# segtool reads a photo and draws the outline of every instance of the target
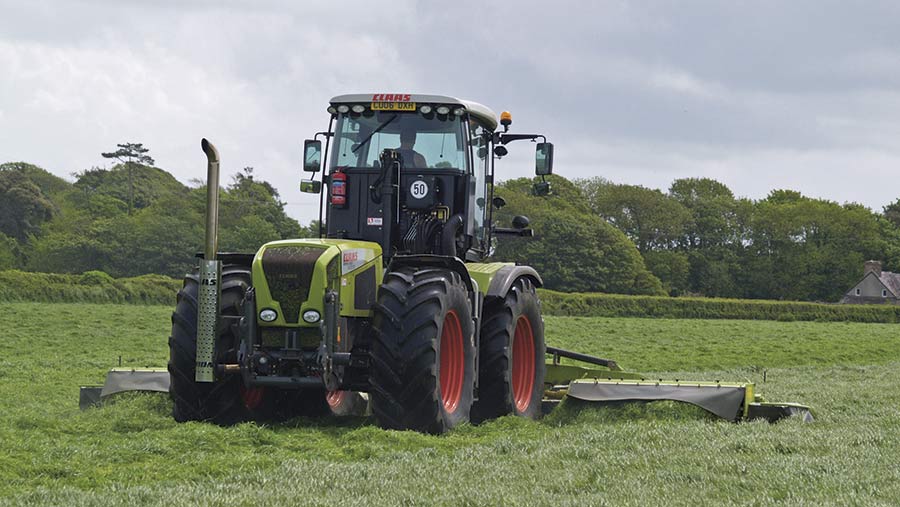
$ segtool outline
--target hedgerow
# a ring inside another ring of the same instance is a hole
[[[632,296],[592,293],[564,293],[541,289],[540,294],[544,313],[549,315],[570,316],[666,318],[697,319],[732,319],[792,321],[817,321],[828,322],[839,321],[881,323],[900,323],[900,305],[847,305],[789,301],[751,300],[708,298]]]
[[[786,322],[797,321],[892,323],[900,323],[900,305],[846,305],[788,301],[751,300],[708,298],[639,296],[593,293],[565,293],[540,289],[544,314],[561,316],[701,319],[724,319],[769,320]],[[161,275],[144,275],[136,277],[116,279],[101,271],[91,271],[80,274],[64,274],[42,273],[8,270],[0,272],[0,302],[118,303],[172,305],[181,281]]]
[[[175,295],[181,286],[181,282],[172,278],[160,275],[144,275],[135,277],[114,279],[102,271],[89,271],[82,274],[63,274],[28,272],[16,270],[0,271],[0,302],[20,302],[117,303],[171,305],[175,303]]]

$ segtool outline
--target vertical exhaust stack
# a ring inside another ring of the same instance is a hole
[[[216,259],[217,245],[219,173],[219,158],[218,151],[205,137],[200,144],[207,158],[207,199],[205,245],[204,256],[200,263],[199,270],[200,278],[198,307],[197,340],[195,382],[213,382],[216,356],[215,346],[218,333],[219,302],[221,294],[221,262]]]

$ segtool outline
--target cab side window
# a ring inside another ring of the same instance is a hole
[[[486,190],[486,172],[489,161],[488,144],[486,137],[488,131],[470,119],[469,124],[469,141],[471,145],[475,186],[475,205],[474,213],[475,237],[480,250],[484,250],[483,245],[485,238],[484,224],[487,213]]]

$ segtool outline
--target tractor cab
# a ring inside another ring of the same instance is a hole
[[[467,261],[479,261],[490,253],[493,163],[492,146],[504,143],[504,134],[497,133],[497,114],[481,104],[445,96],[397,94],[340,95],[332,99],[328,110],[332,116],[328,132],[319,134],[326,138],[326,173],[322,181],[327,185],[324,207],[325,237],[377,242],[382,246],[386,264],[393,255],[435,254],[460,258]],[[320,170],[322,154],[321,140],[306,142],[304,168],[308,171]],[[301,187],[311,192],[321,192],[321,187],[311,180]],[[553,146],[542,142],[539,151],[545,155]],[[509,125],[504,116],[504,129]]]

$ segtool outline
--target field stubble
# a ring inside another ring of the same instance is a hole
[[[77,409],[78,385],[100,383],[107,368],[119,362],[134,367],[165,365],[169,308],[146,305],[4,304],[0,319],[5,336],[0,348],[0,504],[81,505],[332,505],[336,503],[355,505],[768,505],[772,504],[891,505],[900,502],[900,397],[894,375],[900,360],[898,325],[884,324],[547,317],[548,343],[613,358],[630,368],[682,378],[753,380],[767,398],[812,404],[817,420],[809,425],[792,419],[774,425],[758,422],[735,424],[712,419],[699,409],[670,402],[603,407],[570,403],[539,422],[505,418],[476,427],[467,426],[442,437],[379,430],[366,419],[298,420],[275,426],[244,424],[228,428],[196,423],[175,424],[169,416],[171,405],[165,394],[122,395],[112,404],[82,413]]]

